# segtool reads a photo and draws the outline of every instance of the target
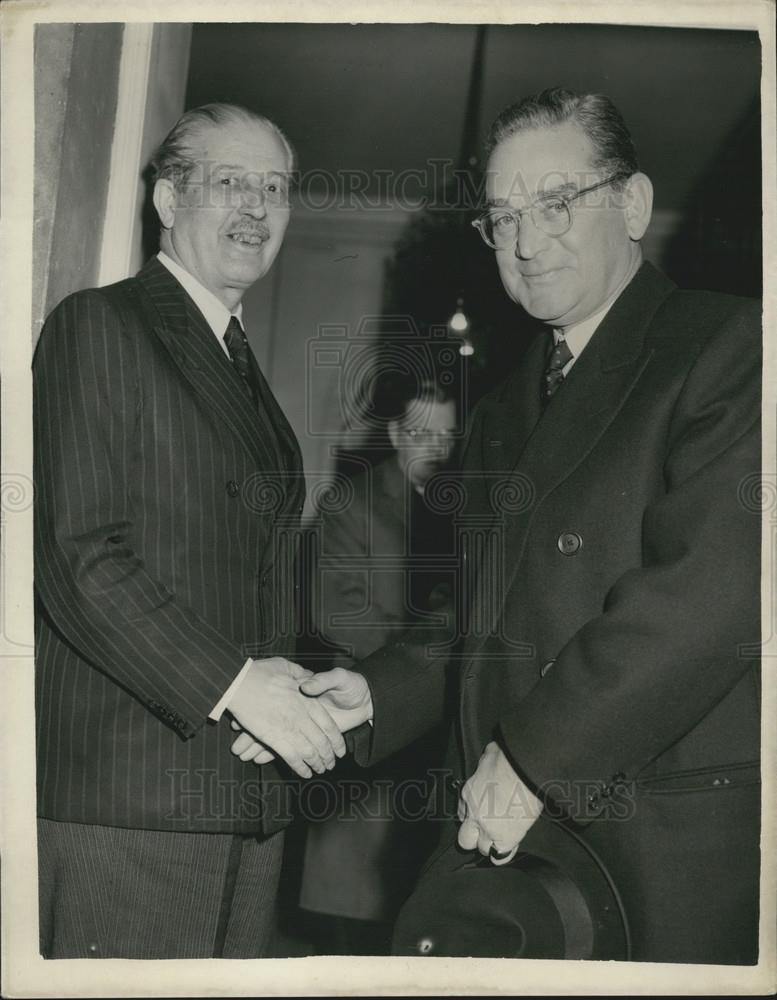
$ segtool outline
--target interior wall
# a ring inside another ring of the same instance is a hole
[[[370,334],[370,320],[381,312],[386,264],[410,216],[405,212],[377,208],[372,211],[340,212],[334,207],[321,212],[296,205],[280,255],[268,275],[246,292],[243,302],[247,335],[259,362],[300,443],[308,484],[309,498],[329,476],[334,464],[333,448],[358,442],[361,436],[353,402],[361,379],[368,375],[378,342]]]

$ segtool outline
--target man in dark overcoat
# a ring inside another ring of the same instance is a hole
[[[451,657],[407,639],[370,655],[353,671],[334,671],[303,682],[302,689],[342,706],[371,706],[374,726],[356,752],[364,763],[382,759],[434,723],[443,711],[446,664],[459,694],[450,765],[463,784],[458,809],[458,844],[507,865],[530,830],[535,837],[550,817],[574,822],[608,872],[629,921],[634,960],[753,964],[758,954],[760,526],[750,495],[760,470],[761,330],[759,303],[720,294],[681,290],[643,258],[640,241],[651,219],[652,191],[622,117],[606,97],[554,89],[503,111],[490,130],[486,212],[475,223],[492,250],[507,294],[546,326],[519,366],[474,412],[464,449],[461,510],[464,601],[462,644]]]

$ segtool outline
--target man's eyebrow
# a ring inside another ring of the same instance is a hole
[[[543,191],[537,195],[537,198],[543,198],[550,197],[557,195],[567,194],[576,192],[578,188],[574,182],[569,181]]]
[[[242,164],[217,163],[214,168],[219,171],[226,170],[242,172],[246,174],[271,177],[277,177],[284,178],[289,176],[289,172],[274,169],[270,170],[259,171],[247,168]]]
[[[574,182],[569,181],[535,194],[529,203],[530,204],[538,200],[542,200],[550,197],[575,193],[579,190]],[[511,207],[508,198],[491,198],[486,201],[486,208]]]

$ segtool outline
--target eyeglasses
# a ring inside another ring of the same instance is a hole
[[[409,428],[402,428],[402,432],[410,438],[415,443],[420,444],[440,440],[447,442],[452,439],[454,432],[447,429],[431,429],[411,427]]]
[[[506,207],[492,208],[470,224],[476,228],[487,245],[496,250],[512,249],[517,242],[522,216],[528,213],[534,226],[541,231],[553,237],[560,237],[570,229],[573,221],[570,204],[582,195],[596,190],[630,175],[620,171],[605,180],[568,194],[556,193],[538,198],[524,209],[514,209]]]

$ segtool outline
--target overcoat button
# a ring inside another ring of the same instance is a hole
[[[590,792],[587,797],[588,804],[593,808],[599,808],[601,804],[602,792],[602,787],[600,786]]]
[[[544,677],[553,666],[555,662],[555,659],[551,659],[543,664],[540,670],[540,676]]]
[[[569,531],[565,531],[560,534],[557,540],[557,546],[560,552],[565,555],[570,556],[575,554],[579,551],[583,544],[581,536],[575,532]]]
[[[240,491],[239,484],[233,480],[229,480],[226,484],[226,491],[229,496],[233,498],[238,496]]]

